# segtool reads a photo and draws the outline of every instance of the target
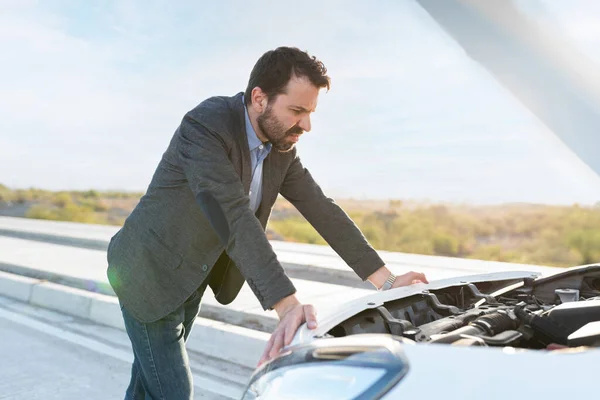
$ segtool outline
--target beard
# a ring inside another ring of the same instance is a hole
[[[291,150],[295,147],[295,143],[289,140],[289,137],[293,135],[299,135],[303,133],[303,129],[296,125],[289,129],[286,129],[283,124],[279,121],[273,113],[271,105],[268,105],[264,113],[258,116],[257,121],[259,128],[272,145],[273,148],[280,152],[287,152]]]

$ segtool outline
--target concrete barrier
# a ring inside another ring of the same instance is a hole
[[[31,293],[30,304],[51,309],[82,318],[89,319],[92,300],[98,294],[56,284],[55,283],[45,282],[34,286]]]
[[[39,280],[3,272],[0,271],[0,294],[24,302],[28,303],[31,297],[31,293],[34,286],[40,283]]]
[[[356,275],[329,246],[277,241],[270,241],[280,262],[290,277],[367,289],[372,289],[370,283],[361,281]],[[111,238],[119,227],[56,221],[48,221],[9,217],[0,217],[0,236],[70,246],[74,248],[105,251]],[[437,279],[441,279],[459,275],[467,275],[472,273],[529,270],[543,274],[555,272],[560,269],[553,267],[459,258],[421,255],[384,251],[379,251],[380,256],[394,273],[399,274],[413,270],[417,270]]]
[[[44,282],[7,273],[0,272],[0,294],[26,303],[92,321],[99,324],[125,330],[119,304],[116,297],[86,291],[49,282]],[[270,336],[266,333],[222,322],[199,317],[188,339],[187,347],[192,351],[237,364],[246,368],[250,371],[254,369]]]
[[[113,296],[103,295],[97,295],[92,297],[88,319],[97,323],[119,329],[125,330],[124,321],[123,321],[119,303],[117,298]]]
[[[266,333],[253,330],[242,327],[203,318],[197,318],[195,325],[190,334],[187,344],[189,349],[200,353],[209,355],[213,357],[222,359],[254,369],[263,352],[270,335]]]

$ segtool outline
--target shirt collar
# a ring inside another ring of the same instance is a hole
[[[258,137],[251,123],[246,105],[243,97],[242,96],[243,105],[244,103],[246,132],[250,151],[253,151],[259,147],[262,143]],[[264,146],[268,149],[270,149],[271,143],[266,142]]]

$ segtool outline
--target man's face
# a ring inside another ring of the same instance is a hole
[[[257,118],[257,122],[262,133],[272,144],[273,148],[281,152],[286,152],[291,150],[304,132],[308,132],[311,128],[310,115],[316,108],[319,89],[312,84],[309,79],[292,77],[287,86],[286,93],[280,94],[269,101],[264,111]]]

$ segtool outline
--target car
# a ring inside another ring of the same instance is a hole
[[[440,280],[375,293],[339,306],[320,318],[318,328],[312,331],[304,325],[297,332],[291,344],[276,357],[255,370],[249,381],[242,400],[261,399],[382,399],[419,398],[504,399],[520,396],[539,399],[560,398],[594,398],[598,392],[597,373],[600,363],[600,265],[583,265],[546,276],[536,272],[505,272],[473,275]]]

